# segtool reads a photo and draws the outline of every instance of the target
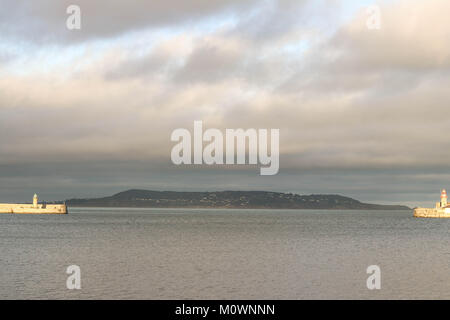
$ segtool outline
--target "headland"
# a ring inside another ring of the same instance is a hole
[[[127,191],[121,192],[109,197],[85,199],[69,199],[64,202],[70,207],[128,207],[151,208],[188,208],[251,209],[339,209],[348,210],[352,209],[359,210],[412,210],[409,207],[400,205],[384,205],[363,203],[357,200],[351,198],[338,195],[325,194],[307,195],[301,195],[290,193],[286,193],[262,191],[227,191],[205,192],[185,192],[141,190],[133,189]]]

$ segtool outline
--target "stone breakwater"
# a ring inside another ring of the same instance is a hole
[[[431,208],[416,208],[414,211],[414,217],[427,218],[450,218],[450,211],[445,210],[441,209]]]
[[[52,205],[40,204],[36,205],[30,204],[11,204],[5,203],[0,205],[0,214],[4,213],[5,214],[62,214],[66,214],[68,213],[66,204]]]

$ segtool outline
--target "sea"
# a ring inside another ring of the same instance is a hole
[[[429,219],[413,218],[413,211],[304,210],[162,209],[110,208],[69,208],[69,215],[24,215],[0,214],[0,299],[450,299],[450,219]],[[74,265],[81,289],[69,289],[68,282],[73,283]],[[372,287],[376,268],[379,289]]]

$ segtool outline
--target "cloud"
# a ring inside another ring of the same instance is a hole
[[[204,1],[200,0],[180,1],[173,0],[159,1],[150,1],[132,0],[128,1],[112,0],[101,0],[97,1],[83,0],[74,1],[70,0],[55,1],[51,0],[43,0],[38,2],[21,0],[3,0],[2,5],[2,10],[0,14],[0,33],[7,37],[17,37],[28,41],[39,42],[64,42],[118,36],[125,33],[149,27],[157,28],[166,27],[183,23],[195,23],[204,19],[227,13],[231,14],[237,10],[243,10],[256,3],[254,0],[216,0]],[[81,8],[82,18],[82,28],[78,31],[69,31],[66,27],[66,21],[69,16],[66,12],[67,7],[75,3]]]
[[[188,56],[184,64],[176,73],[173,77],[174,81],[191,82],[208,82],[226,79],[228,80],[240,75],[240,71],[243,67],[245,63],[246,45],[237,39],[229,39],[221,37],[212,37],[210,38],[204,38],[194,44],[194,50]]]
[[[428,62],[425,55],[416,62],[404,63],[390,51],[370,50],[372,46],[389,47],[407,35],[419,33],[425,19],[419,13],[431,10],[438,24],[445,23],[445,15],[438,15],[438,10],[429,8],[418,2],[419,9],[410,9],[406,12],[411,30],[403,27],[404,7],[400,4],[383,8],[383,28],[378,33],[366,29],[363,11],[329,38],[325,37],[303,55],[285,51],[282,44],[276,51],[270,44],[245,37],[233,27],[206,34],[183,33],[164,38],[142,55],[115,47],[104,52],[66,80],[58,79],[59,70],[48,76],[41,75],[8,77],[0,81],[0,88],[4,93],[2,101],[2,131],[8,142],[2,145],[3,151],[12,159],[15,154],[23,155],[72,157],[78,154],[88,154],[95,158],[104,157],[122,159],[164,158],[170,148],[168,137],[174,128],[190,126],[195,119],[203,119],[207,126],[280,128],[284,132],[281,150],[293,158],[284,164],[294,167],[324,166],[339,167],[382,167],[444,164],[448,151],[442,149],[438,158],[428,159],[435,146],[445,144],[444,135],[433,132],[422,133],[431,121],[438,130],[448,125],[446,117],[430,118],[430,111],[439,114],[446,113],[448,79],[436,72],[432,62],[447,53],[445,45],[438,51],[433,39],[416,37],[417,44],[411,43],[408,50],[421,49],[428,41],[433,49]],[[13,124],[20,121],[25,125],[19,128]],[[283,84],[283,79],[292,74],[289,80]]]
[[[450,9],[450,3],[444,0],[436,0],[428,2],[420,1],[407,1],[403,0],[390,5],[381,6],[382,20],[381,30],[368,33],[363,23],[365,17],[362,13],[350,24],[342,29],[332,41],[332,45],[347,56],[347,63],[351,63],[356,67],[360,68],[364,66],[375,69],[394,70],[423,71],[441,68],[448,68],[450,64],[450,43],[445,40],[449,40],[449,23],[445,13]]]
[[[169,177],[179,168],[170,168],[170,132],[181,127],[191,129],[194,120],[203,120],[205,127],[230,128],[279,128],[281,132],[281,169],[307,177],[310,184],[327,190],[327,176],[337,174],[332,184],[354,193],[351,184],[366,183],[367,173],[375,172],[369,179],[388,181],[386,172],[406,170],[428,174],[436,168],[448,168],[447,160],[450,156],[446,133],[450,123],[447,103],[450,99],[448,21],[446,14],[450,6],[446,1],[413,1],[381,4],[382,28],[376,32],[366,28],[366,12],[362,9],[330,31],[330,22],[316,13],[323,8],[310,2],[280,1],[257,5],[252,2],[190,1],[176,2],[109,2],[108,10],[102,11],[101,2],[81,1],[84,19],[82,40],[89,39],[93,45],[69,46],[60,52],[65,57],[59,62],[44,56],[55,57],[53,43],[66,44],[71,39],[56,27],[61,23],[65,26],[64,3],[45,2],[25,6],[24,2],[6,2],[10,15],[2,14],[0,28],[16,40],[47,41],[52,44],[40,43],[40,59],[34,59],[23,51],[21,68],[0,73],[0,164],[6,166],[18,163],[28,168],[47,163],[79,163],[78,170],[68,172],[69,180],[83,175],[82,171],[94,163],[109,163],[103,177],[116,171],[122,162],[129,163],[120,180],[126,179],[126,172],[144,185],[133,173],[146,162],[154,170],[166,170]],[[155,34],[153,29],[169,25],[180,30]],[[139,31],[151,37],[130,36],[129,31]],[[403,186],[423,178],[404,179],[399,183]],[[361,174],[351,179],[344,179],[352,170]],[[283,182],[279,180],[272,186],[282,188]],[[206,24],[200,26],[188,21],[201,21]],[[223,16],[230,12],[231,22]],[[14,19],[25,22],[12,25]],[[411,192],[422,192],[419,187]],[[431,186],[430,180],[422,185]]]

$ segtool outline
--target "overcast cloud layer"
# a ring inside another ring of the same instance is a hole
[[[103,195],[129,188],[186,190],[260,189],[308,193],[338,193],[380,203],[431,204],[438,200],[440,187],[449,187],[450,151],[448,140],[450,88],[450,2],[445,0],[418,0],[378,2],[381,12],[381,30],[369,30],[366,25],[368,2],[340,1],[220,1],[96,1],[80,0],[76,2],[82,9],[82,29],[70,31],[65,28],[66,7],[74,1],[3,1],[0,16],[0,183],[0,200],[23,200],[38,191],[46,200]],[[203,120],[204,126],[218,128],[280,128],[281,173],[274,177],[260,177],[257,167],[239,168],[176,167],[170,162],[171,130],[182,127],[192,130],[193,120]]]

